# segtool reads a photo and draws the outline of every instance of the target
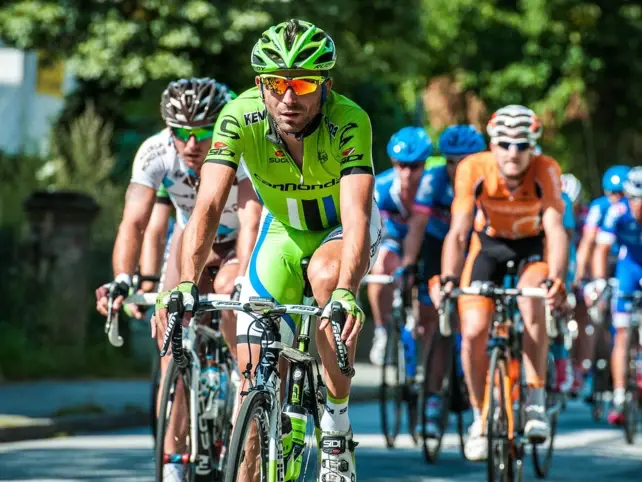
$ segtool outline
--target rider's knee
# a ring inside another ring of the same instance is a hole
[[[338,260],[333,260],[317,258],[313,258],[308,269],[308,275],[313,292],[318,302],[319,298],[326,294],[332,293],[336,287],[339,275],[340,265]]]
[[[220,294],[231,294],[233,290],[234,286],[234,281],[239,270],[227,269],[221,269],[214,280],[213,287],[215,293]]]
[[[520,277],[518,284],[518,288],[531,287],[538,287],[545,282],[548,276],[548,265],[544,262],[540,262],[529,263],[524,269]]]
[[[470,305],[465,311],[461,311],[461,331],[463,342],[469,345],[476,345],[485,342],[488,333],[488,329],[490,322],[490,312],[482,309],[476,309],[474,305]]]

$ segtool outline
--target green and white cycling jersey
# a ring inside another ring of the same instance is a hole
[[[304,140],[304,152],[302,169],[296,165],[278,134],[273,120],[267,113],[257,87],[245,92],[223,108],[215,127],[212,147],[205,161],[227,165],[237,169],[242,155],[250,178],[263,204],[281,222],[296,229],[307,231],[320,231],[340,224],[339,183],[342,176],[354,173],[373,173],[372,156],[372,134],[370,121],[365,111],[344,96],[330,92],[319,116],[308,127]]]
[[[303,163],[301,168],[295,163],[277,132],[273,119],[267,114],[257,87],[247,91],[225,106],[216,124],[211,149],[205,161],[227,165],[236,169],[242,155],[247,172],[264,207],[259,235],[251,257],[240,297],[241,302],[252,296],[270,297],[282,304],[301,303],[304,284],[301,267],[301,260],[312,255],[323,244],[343,237],[340,208],[340,181],[342,176],[361,173],[373,175],[371,126],[368,116],[358,105],[341,95],[330,92],[320,114],[306,130],[303,143]],[[247,314],[239,313],[237,321],[237,339],[239,343],[260,341],[261,329]],[[381,240],[382,224],[377,206],[373,201],[369,230],[370,242],[368,247],[371,265],[376,257]],[[298,321],[297,317],[286,315],[281,325],[282,342],[289,344],[293,341]]]

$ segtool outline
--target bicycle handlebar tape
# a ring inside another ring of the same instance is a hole
[[[333,335],[335,342],[338,364],[341,373],[351,379],[355,374],[354,368],[350,366],[348,358],[348,353],[346,345],[341,339],[341,334],[346,320],[345,312],[340,302],[334,301],[331,306],[331,323]]]
[[[171,339],[171,343],[174,362],[181,368],[185,368],[188,364],[188,361],[184,354],[182,344],[182,320],[185,310],[183,302],[183,297],[181,292],[176,291],[171,293],[168,305],[168,317],[172,322]],[[168,330],[169,328],[169,321],[168,323]]]

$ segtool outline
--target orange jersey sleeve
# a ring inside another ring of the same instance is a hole
[[[483,176],[478,168],[478,154],[473,154],[461,162],[457,167],[454,184],[454,197],[451,209],[452,214],[459,212],[473,212],[476,201],[475,190]]]
[[[538,183],[542,191],[542,213],[548,208],[552,208],[563,214],[565,206],[562,198],[561,181],[561,170],[559,165],[555,159],[542,155],[534,159],[533,162],[538,161],[537,171],[535,177],[536,182]]]

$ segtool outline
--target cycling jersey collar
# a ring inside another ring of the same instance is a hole
[[[267,131],[265,137],[270,141],[275,144],[282,146],[284,143],[275,120],[266,110],[267,119],[266,128]],[[324,114],[320,112],[299,132],[294,134],[297,139],[302,139],[314,133],[321,123]]]

